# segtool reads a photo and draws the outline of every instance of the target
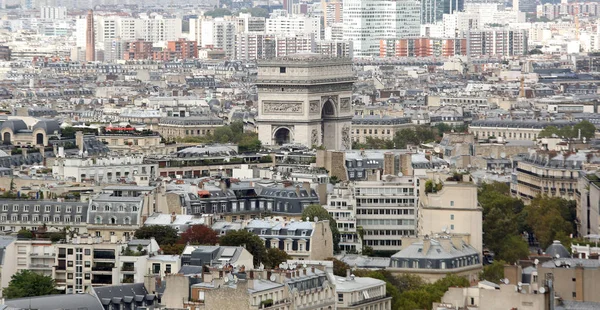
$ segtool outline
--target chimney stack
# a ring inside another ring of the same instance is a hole
[[[346,269],[346,280],[349,281],[351,276],[351,272],[350,269]]]
[[[95,61],[95,37],[94,24],[93,11],[89,10],[87,15],[86,32],[86,61]]]

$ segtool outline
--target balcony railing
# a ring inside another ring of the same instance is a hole
[[[114,267],[106,266],[94,266],[93,268],[92,266],[92,271],[111,272],[113,268]]]
[[[354,306],[368,303],[385,298],[387,296],[376,296],[378,297],[373,297],[369,298],[354,302],[350,303],[350,306]]]

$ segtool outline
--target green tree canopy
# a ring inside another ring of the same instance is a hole
[[[160,246],[173,244],[176,243],[179,238],[178,233],[175,229],[169,226],[157,225],[152,225],[150,226],[143,226],[137,229],[134,234],[135,238],[140,239],[150,239],[154,237],[156,241]]]
[[[292,258],[288,254],[288,253],[284,251],[277,248],[269,248],[266,253],[267,259],[265,260],[269,263],[264,265],[271,268],[275,268],[281,264],[282,263]]]
[[[500,260],[495,260],[492,264],[484,266],[479,278],[481,280],[486,280],[495,283],[499,284],[501,279],[504,279],[504,268],[505,262]]]
[[[204,16],[207,16],[215,18],[219,17],[230,16],[232,15],[232,12],[230,10],[223,8],[216,8],[212,11],[209,11],[204,13]]]
[[[595,136],[596,128],[592,123],[586,120],[584,120],[574,126],[574,130],[573,134],[577,137],[579,136],[579,130],[581,133],[581,138],[585,137],[588,141]]]
[[[333,271],[334,275],[344,277],[346,276],[346,270],[352,269],[349,265],[342,261],[332,257],[325,259],[333,262]]]
[[[262,262],[265,266],[269,263],[268,260],[267,253],[264,241],[258,236],[252,233],[245,230],[240,230],[236,231],[230,231],[224,236],[220,237],[220,245],[227,246],[243,246],[253,255],[254,259],[254,267],[259,266]]]
[[[3,297],[7,299],[12,299],[56,294],[58,293],[55,289],[55,283],[52,277],[41,275],[29,270],[21,270],[12,276],[8,287],[3,289]]]
[[[312,222],[316,216],[320,220],[328,220],[330,228],[332,232],[334,252],[339,252],[340,233],[337,227],[337,224],[335,220],[329,213],[326,209],[319,205],[310,205],[304,209],[301,216],[303,220],[307,218]]]
[[[498,258],[507,262],[514,263],[518,262],[521,259],[527,259],[530,253],[528,243],[519,235],[510,235],[502,239],[503,243],[499,253],[497,257]]]
[[[576,231],[576,206],[574,201],[570,201],[560,198],[543,196],[533,199],[529,205],[525,207],[524,211],[527,215],[527,223],[531,229],[542,248],[548,247],[559,236],[568,236]]]
[[[579,138],[586,138],[588,141],[595,136],[596,128],[593,124],[585,120],[580,122],[574,126],[566,126],[559,128],[552,126],[548,126],[543,129],[538,135],[539,138],[544,138],[551,137],[555,134],[557,137],[573,139]],[[581,133],[581,136],[578,135]]]

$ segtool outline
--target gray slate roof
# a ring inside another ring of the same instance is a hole
[[[93,310],[104,310],[97,298],[89,294],[70,294],[66,295],[50,295],[37,297],[6,300],[5,303],[8,306],[21,309],[54,310],[63,309],[64,310],[76,310],[80,309]]]

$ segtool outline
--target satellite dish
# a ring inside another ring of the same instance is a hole
[[[225,277],[224,280],[225,283],[228,283],[229,282],[229,278],[227,277]]]
[[[270,281],[275,282],[276,280],[276,276],[275,275],[271,275],[270,280]]]
[[[238,277],[236,276],[233,277],[233,282],[236,283],[238,282]]]
[[[284,267],[284,263],[280,263],[279,266],[280,269],[283,269]]]
[[[539,263],[539,259],[535,259],[534,261],[534,265],[540,264]]]
[[[541,294],[545,294],[546,290],[545,287],[541,287],[539,290],[540,295]]]
[[[556,253],[555,258],[559,259],[557,258],[560,258],[560,256],[561,255],[557,254]]]
[[[517,286],[518,285],[520,288],[522,286],[522,282],[518,282]]]
[[[303,264],[303,268],[307,268],[307,265],[305,264]]]
[[[501,281],[505,284],[508,285],[510,283],[509,279],[505,278]]]

